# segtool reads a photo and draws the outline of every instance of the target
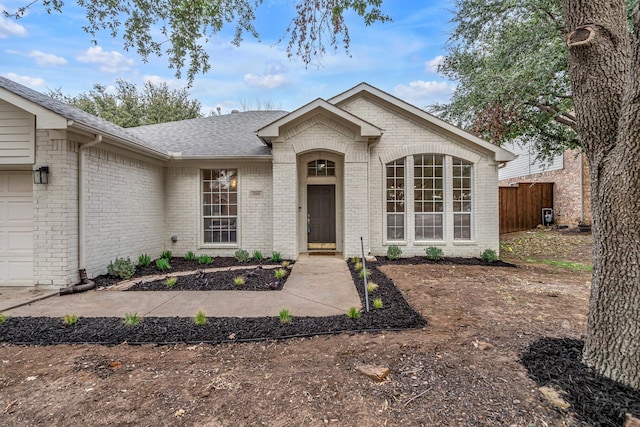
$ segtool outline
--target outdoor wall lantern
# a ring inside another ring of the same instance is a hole
[[[49,167],[47,166],[43,166],[33,171],[34,183],[35,184],[48,184],[49,171]]]

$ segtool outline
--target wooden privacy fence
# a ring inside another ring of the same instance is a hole
[[[542,223],[542,208],[553,208],[553,183],[521,183],[517,186],[503,187],[499,187],[499,224],[500,234],[531,229]]]

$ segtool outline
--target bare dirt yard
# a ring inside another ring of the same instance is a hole
[[[552,393],[533,380],[520,358],[540,338],[580,339],[585,331],[590,275],[590,236],[541,231],[504,236],[503,259],[517,264],[518,268],[451,265],[388,265],[380,267],[395,283],[410,304],[427,319],[428,325],[419,331],[351,334],[262,342],[212,345],[142,346],[102,346],[92,345],[26,346],[0,345],[0,426],[256,426],[325,425],[348,426],[420,425],[437,426],[542,426],[593,425],[572,408],[560,409],[569,398],[553,400]],[[363,364],[390,368],[387,380],[378,383],[356,371]]]

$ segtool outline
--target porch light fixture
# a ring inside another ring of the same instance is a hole
[[[35,184],[48,184],[49,171],[49,167],[47,166],[43,166],[33,171],[34,183]]]

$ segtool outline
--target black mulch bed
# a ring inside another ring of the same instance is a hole
[[[226,268],[234,266],[245,265],[251,266],[260,265],[277,265],[281,262],[273,262],[268,259],[257,260],[251,259],[245,263],[240,263],[232,257],[213,257],[211,264],[201,264],[196,260],[191,261],[181,257],[172,257],[169,262],[172,269],[165,271],[158,270],[155,264],[155,259],[148,267],[137,267],[133,278],[159,274],[170,275],[175,272],[196,271],[211,268]],[[95,282],[98,287],[104,287],[114,285],[123,279],[106,274],[90,279]],[[292,265],[294,261],[286,260]]]
[[[602,426],[624,426],[625,412],[640,418],[640,391],[620,384],[597,374],[581,362],[582,351],[585,343],[581,340],[571,339],[543,338],[531,344],[530,348],[521,357],[521,362],[527,368],[530,377],[540,386],[548,385],[559,391],[564,391],[563,399],[572,405],[568,410],[574,413],[577,420],[585,425]]]
[[[436,261],[431,260],[424,256],[419,256],[400,258],[396,260],[390,260],[387,258],[382,256],[377,258],[376,265],[393,265],[397,264],[402,265],[417,265],[422,264],[445,265],[458,265],[479,266],[502,267],[506,267],[517,268],[517,265],[499,260],[495,262],[486,262],[479,258],[447,257],[442,260]]]
[[[9,317],[0,327],[0,342],[27,345],[47,345],[65,343],[94,343],[114,345],[126,342],[130,344],[153,343],[161,344],[184,343],[198,343],[202,342],[214,344],[223,342],[277,339],[325,334],[352,333],[368,331],[385,331],[420,328],[426,326],[426,322],[406,301],[393,282],[373,266],[368,266],[372,274],[370,279],[378,284],[378,288],[370,297],[382,299],[384,306],[380,309],[373,309],[369,312],[363,312],[359,319],[351,319],[344,315],[321,317],[293,317],[291,324],[281,324],[277,317],[246,318],[224,318],[208,317],[206,325],[195,325],[192,318],[171,318],[145,317],[137,326],[124,326],[122,318],[80,318],[74,326],[66,325],[60,318],[36,317]],[[357,278],[357,287],[364,308],[364,292],[362,281],[353,269],[353,264],[349,263],[353,277]]]
[[[201,271],[185,276],[175,276],[176,282],[172,287],[168,286],[166,279],[158,280],[144,283],[139,281],[126,290],[128,291],[184,291],[235,290],[258,291],[281,290],[289,275],[289,269],[285,270],[288,274],[279,280],[275,278],[275,269],[265,269],[260,266],[249,269],[227,270],[208,273]],[[239,277],[244,277],[245,283],[237,286],[233,280]],[[169,273],[168,277],[172,277]]]

